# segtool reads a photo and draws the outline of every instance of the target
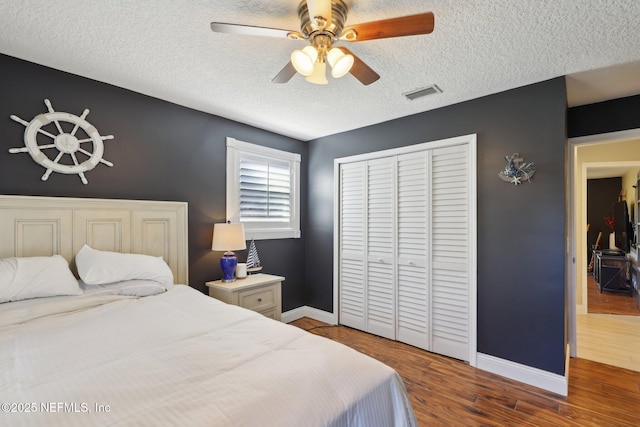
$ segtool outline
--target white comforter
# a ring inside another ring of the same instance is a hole
[[[415,420],[401,380],[395,371],[379,362],[342,345],[270,319],[253,312],[216,301],[187,286],[177,286],[164,294],[142,298],[103,295],[45,298],[0,304],[0,425],[23,426],[173,425],[240,426],[412,426]]]

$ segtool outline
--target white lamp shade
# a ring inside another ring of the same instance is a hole
[[[219,223],[214,225],[212,244],[212,250],[219,251],[229,251],[246,249],[246,243],[243,224],[239,223]]]
[[[305,78],[308,82],[316,84],[328,84],[328,81],[326,77],[326,62],[316,62],[314,66],[312,74]]]
[[[349,54],[344,54],[340,49],[336,48],[332,48],[327,55],[327,59],[332,68],[332,73],[331,73],[334,78],[339,78],[343,76],[348,73],[353,65],[354,61],[354,57]]]
[[[301,50],[295,50],[291,55],[291,61],[296,71],[304,76],[308,76],[312,74],[314,68],[314,64],[317,59],[318,54],[316,49],[312,46],[307,46]]]

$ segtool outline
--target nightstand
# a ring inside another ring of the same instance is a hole
[[[282,308],[281,305],[281,283],[286,279],[283,277],[266,274],[248,275],[245,279],[239,279],[234,282],[225,283],[220,280],[207,282],[206,285],[209,289],[210,296],[224,302],[246,308],[260,313],[267,317],[280,321]]]

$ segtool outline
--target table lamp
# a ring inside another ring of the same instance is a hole
[[[246,244],[243,224],[232,224],[229,222],[214,224],[214,228],[212,242],[212,250],[219,251],[225,251],[220,260],[220,264],[223,274],[222,282],[231,282],[235,281],[235,270],[238,260],[233,250],[239,250],[246,249]]]

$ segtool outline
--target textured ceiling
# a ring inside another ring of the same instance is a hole
[[[309,84],[299,75],[283,86],[270,81],[288,61],[291,51],[307,45],[304,41],[212,33],[209,24],[214,21],[298,30],[297,0],[250,0],[246,1],[210,0],[32,0],[16,1],[4,0],[0,2],[0,52],[68,72],[84,76],[302,140],[307,140],[401,117],[568,74],[579,73],[568,80],[569,104],[574,105],[640,93],[639,61],[640,57],[640,0],[348,0],[350,10],[346,25],[430,11],[436,15],[433,34],[348,44],[350,49],[382,76],[380,80],[365,87],[350,75],[323,86]],[[444,92],[410,102],[401,94],[436,83]],[[611,92],[611,77],[619,84],[620,74],[613,69],[605,72],[596,69],[631,62],[631,78],[623,77],[625,85],[615,84],[617,92]]]

